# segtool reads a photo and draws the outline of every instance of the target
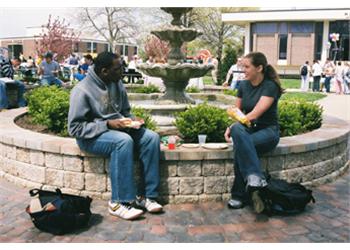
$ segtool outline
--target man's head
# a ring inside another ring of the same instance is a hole
[[[20,66],[21,62],[21,59],[17,58],[15,58],[11,60],[11,62],[13,66],[13,67],[17,67]]]
[[[242,65],[243,67],[243,58],[242,57],[238,57],[237,60],[237,65],[241,67]]]
[[[8,48],[4,47],[0,47],[0,56],[1,56],[7,59],[9,58],[9,53]]]
[[[52,61],[53,55],[52,53],[48,52],[47,52],[44,57],[46,62],[49,63]]]
[[[122,63],[118,54],[116,54],[109,52],[101,52],[96,58],[94,64],[95,65],[94,70],[97,75],[106,83],[117,82],[121,79],[123,71],[122,67]]]
[[[91,55],[89,54],[88,54],[84,56],[85,63],[89,65],[91,65],[93,63],[93,59]]]

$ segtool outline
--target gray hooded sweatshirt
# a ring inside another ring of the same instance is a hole
[[[117,83],[105,84],[96,74],[93,66],[90,66],[86,77],[73,88],[70,95],[70,105],[68,117],[68,130],[70,135],[76,138],[83,139],[88,139],[96,137],[107,131],[108,131],[107,120],[126,117],[132,118],[130,111],[131,107],[130,106],[125,88],[123,85],[121,80]]]

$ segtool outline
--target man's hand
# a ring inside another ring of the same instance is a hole
[[[227,82],[225,82],[221,85],[224,87],[228,87],[229,83]]]
[[[122,119],[117,119],[109,120],[107,121],[107,125],[109,129],[113,129],[118,130],[116,129],[121,129],[129,127],[132,121],[130,118],[120,118]]]
[[[231,143],[232,143],[231,135],[230,134],[230,129],[231,131],[230,127],[228,127],[225,132],[224,135],[226,142]]]
[[[145,123],[143,119],[139,117],[135,117],[134,120],[139,122],[143,125]]]

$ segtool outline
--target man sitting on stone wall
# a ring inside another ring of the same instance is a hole
[[[9,103],[6,89],[7,85],[5,84],[12,84],[16,85],[18,89],[17,106],[19,107],[23,107],[27,104],[23,96],[25,89],[23,82],[17,80],[13,80],[14,72],[13,66],[10,61],[8,57],[8,49],[6,48],[0,48],[0,111],[8,108]],[[15,61],[21,63],[19,62],[21,61],[17,60]],[[13,65],[16,66],[18,65]]]
[[[77,143],[81,149],[87,152],[110,158],[109,173],[111,181],[112,195],[108,205],[110,214],[126,219],[134,219],[142,215],[143,211],[136,206],[151,212],[160,212],[163,207],[154,200],[158,197],[159,174],[160,139],[158,134],[143,127],[144,121],[130,114],[130,107],[126,91],[121,80],[122,74],[122,63],[119,55],[108,52],[103,52],[97,56],[94,65],[89,67],[87,76],[73,88],[70,98],[70,106],[68,118],[68,128],[70,135],[76,137]],[[143,173],[136,197],[136,190],[134,180],[133,158],[134,145],[139,153],[141,172]]]

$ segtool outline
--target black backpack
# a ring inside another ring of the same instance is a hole
[[[269,215],[275,214],[282,215],[291,215],[301,213],[309,202],[315,203],[315,199],[312,195],[312,191],[306,188],[302,185],[298,183],[288,183],[287,181],[279,179],[275,179],[268,176],[267,180],[268,184],[266,188],[263,191],[263,196],[265,207],[265,212]]]
[[[63,194],[60,189],[56,189],[56,192],[46,191],[37,189],[33,189],[29,191],[32,198],[30,205],[27,206],[26,211],[30,216],[35,226],[40,230],[57,235],[61,235],[87,226],[91,216],[90,205],[93,200],[89,197],[82,197],[73,195]]]
[[[306,65],[304,65],[301,70],[301,74],[302,76],[306,76],[308,72],[308,69]]]

